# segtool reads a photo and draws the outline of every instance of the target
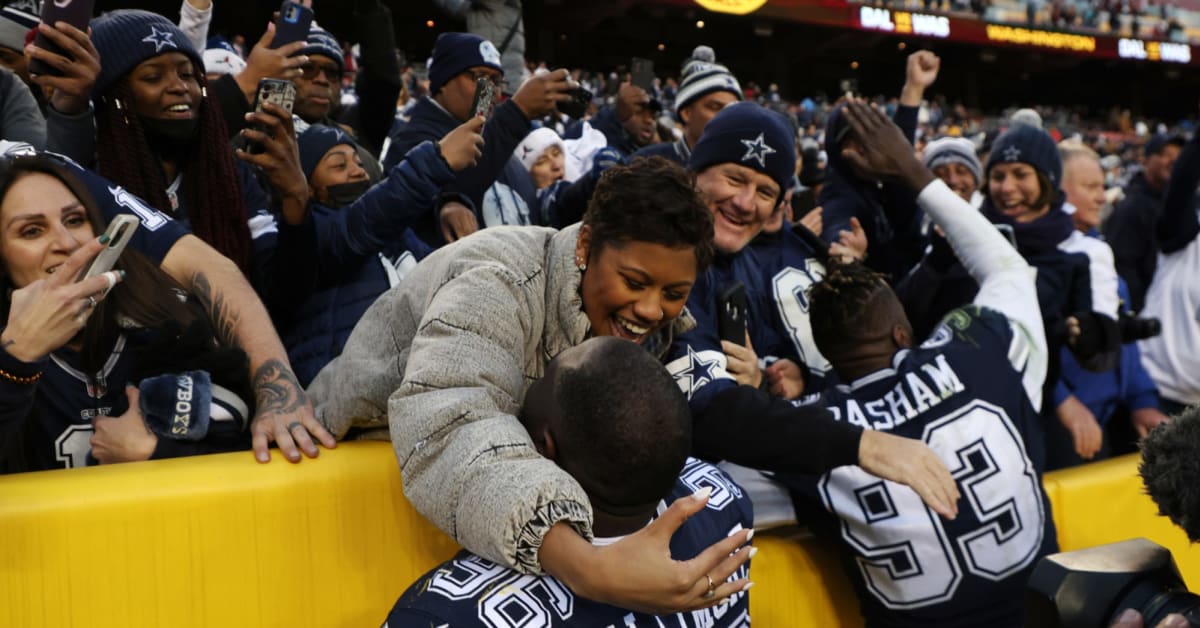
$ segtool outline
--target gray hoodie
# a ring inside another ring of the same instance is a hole
[[[580,274],[573,261],[579,226],[558,231],[535,227],[495,227],[444,247],[422,261],[402,283],[382,295],[363,315],[340,356],[320,372],[308,390],[320,421],[339,439],[352,427],[371,429],[389,425],[408,500],[427,518],[469,550],[488,559],[527,573],[542,573],[537,556],[544,535],[556,522],[566,522],[590,539],[592,514],[588,498],[576,481],[554,463],[540,456],[516,416],[528,385],[541,376],[550,359],[587,338],[591,327],[581,305]],[[646,344],[652,351],[666,351],[672,335],[690,329],[695,324],[686,312]]]

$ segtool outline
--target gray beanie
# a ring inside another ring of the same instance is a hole
[[[955,163],[960,163],[969,169],[979,185],[983,182],[981,164],[975,153],[975,146],[970,140],[956,137],[944,137],[927,143],[923,153],[923,164],[931,170],[938,166]]]

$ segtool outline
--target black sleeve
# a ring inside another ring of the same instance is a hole
[[[396,112],[396,103],[402,87],[399,61],[395,53],[396,46],[391,12],[376,0],[357,0],[355,7],[355,19],[362,58],[356,82],[356,90],[358,97],[358,126],[355,130],[359,141],[374,155],[379,155],[384,141],[388,134]]]
[[[250,110],[251,105],[247,100],[240,87],[232,75],[226,74],[209,84],[209,88],[226,122],[228,135],[231,140],[246,126],[245,116]]]
[[[1162,252],[1168,254],[1181,250],[1193,241],[1200,232],[1200,220],[1197,216],[1195,204],[1195,193],[1200,181],[1200,133],[1197,133],[1184,147],[1173,167],[1165,196],[1163,210],[1156,224],[1157,233]]]
[[[1130,294],[1130,308],[1135,311],[1140,311],[1144,303],[1144,298],[1153,274],[1156,260],[1151,241],[1153,224],[1146,225],[1142,222],[1151,223],[1154,212],[1151,207],[1140,207],[1136,197],[1130,197],[1118,205],[1104,226],[1103,231],[1106,240],[1113,250],[1115,267],[1119,276],[1125,280]]]
[[[862,429],[847,423],[835,421],[829,411],[820,405],[797,406],[745,385],[730,387],[717,395],[694,417],[693,438],[693,452],[699,457],[711,460],[726,460],[756,469],[805,473],[822,473],[839,466],[857,464]]]

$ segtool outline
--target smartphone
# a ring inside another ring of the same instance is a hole
[[[94,0],[48,0],[43,3],[40,16],[41,22],[52,25],[60,21],[65,22],[81,30],[86,32],[94,9]],[[32,74],[62,76],[62,72],[51,66],[35,58],[29,61],[29,70]],[[34,44],[38,47],[63,56],[69,56],[63,49],[39,32],[35,35]]]
[[[105,248],[94,258],[89,266],[80,275],[76,281],[81,281],[94,277],[111,270],[137,229],[139,221],[138,217],[128,214],[120,214],[113,218],[105,232],[108,238]]]
[[[723,291],[718,300],[718,326],[721,339],[742,346],[746,344],[746,319],[747,301],[744,283],[735,282]]]
[[[270,47],[277,48],[298,41],[306,41],[314,15],[312,9],[299,3],[288,0],[284,2],[280,9],[278,17],[275,23],[275,35]]]
[[[256,93],[254,108],[256,112],[263,112],[263,103],[270,102],[282,108],[289,113],[293,111],[296,93],[295,85],[290,81],[278,79],[264,78],[259,81]],[[263,152],[263,146],[256,142],[251,142],[247,149],[250,154],[257,154]],[[250,127],[259,131],[266,132],[266,128],[256,123]]]
[[[471,107],[472,117],[481,115],[488,119],[495,104],[495,95],[496,85],[489,78],[481,77],[476,80],[476,88],[474,98]]]
[[[1011,245],[1015,248],[1018,246],[1014,229],[1011,225],[1001,223],[994,225],[1005,237]]]
[[[559,102],[557,108],[560,113],[564,114],[573,119],[582,119],[586,113],[594,95],[588,90],[581,87],[577,87],[566,90],[571,99],[566,102]]]
[[[631,83],[635,86],[640,87],[649,94],[653,94],[654,82],[654,65],[652,61],[644,58],[633,57],[631,61]]]

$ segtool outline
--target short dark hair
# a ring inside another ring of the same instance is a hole
[[[587,341],[592,345],[583,364],[557,367],[553,384],[555,397],[561,411],[561,421],[555,434],[558,463],[581,483],[596,506],[624,509],[656,502],[666,496],[676,481],[691,448],[691,417],[686,400],[665,368],[652,354],[635,343],[611,337],[600,337]]]
[[[695,251],[698,272],[702,272],[710,263],[714,254],[713,242],[714,232],[711,212],[695,189],[693,176],[685,169],[661,157],[636,158],[631,164],[609,168],[601,176],[582,221],[591,231],[591,256],[596,256],[609,244],[622,244],[635,241],[651,242],[671,248],[692,247]]]
[[[1139,469],[1146,491],[1158,507],[1160,515],[1167,516],[1175,524],[1182,528],[1192,542],[1200,542],[1200,491],[1195,482],[1200,476],[1200,406],[1193,406],[1150,432],[1141,443],[1142,460]]]
[[[896,315],[897,308],[903,311],[896,296],[882,275],[857,262],[846,264],[831,258],[826,264],[826,276],[810,288],[809,299],[811,328],[819,351],[837,368],[838,360],[866,342],[876,341],[888,333],[897,322]]]

